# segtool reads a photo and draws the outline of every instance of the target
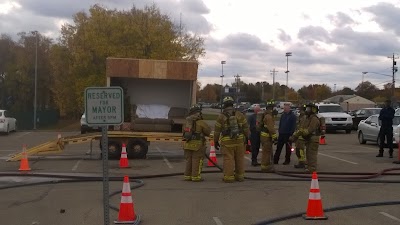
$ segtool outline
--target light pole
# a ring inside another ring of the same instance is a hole
[[[223,65],[226,64],[226,61],[221,61],[222,71],[220,78],[221,76],[221,88],[220,103],[220,110],[222,113],[222,108],[223,92],[223,88],[224,90],[223,83],[224,74],[223,71]]]
[[[273,88],[272,92],[273,96],[272,98],[275,102],[275,73],[279,72],[275,70],[275,68],[271,71],[270,71],[273,77],[273,83],[272,81],[273,85],[272,84]]]
[[[292,52],[287,52],[285,56],[287,57],[287,70],[285,72],[287,76],[286,77],[286,82],[285,97],[285,101],[288,101],[288,95],[287,97],[288,92],[287,94],[288,90],[288,76],[289,72],[288,67],[288,60],[289,56],[292,56]]]
[[[35,69],[34,86],[34,118],[33,116],[34,121],[33,125],[33,129],[36,130],[37,114],[36,116],[37,106],[37,59],[38,41],[38,32],[36,31],[34,31],[35,36],[36,36],[35,53]]]

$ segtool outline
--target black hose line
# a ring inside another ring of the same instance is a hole
[[[384,202],[363,203],[359,204],[347,205],[343,206],[335,207],[324,209],[324,212],[331,212],[343,210],[361,208],[370,207],[394,205],[400,205],[400,201],[386,201]],[[297,213],[284,216],[271,219],[258,222],[252,225],[266,225],[284,221],[301,217],[306,213],[304,212],[302,213]]]

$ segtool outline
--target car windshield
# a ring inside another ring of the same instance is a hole
[[[326,106],[319,106],[319,111],[320,113],[331,112],[343,112],[343,108],[342,110],[341,106],[334,105],[328,106],[328,105]]]
[[[371,115],[378,114],[380,113],[381,109],[379,108],[375,109],[369,109],[369,110],[371,113]]]

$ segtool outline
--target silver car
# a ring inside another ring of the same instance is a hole
[[[368,141],[375,142],[378,144],[380,143],[379,134],[381,123],[378,118],[380,116],[377,114],[369,116],[366,120],[361,120],[358,126],[358,131],[357,129],[359,144],[364,144]],[[393,130],[395,130],[400,123],[400,116],[395,116],[393,120]],[[393,138],[393,144],[396,144],[395,138]]]

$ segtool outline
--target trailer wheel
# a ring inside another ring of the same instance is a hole
[[[142,139],[138,139],[134,138],[135,139],[130,139],[127,146],[127,153],[129,158],[144,159],[145,159],[148,151],[148,145],[146,141]]]
[[[121,146],[120,142],[112,140],[109,140],[108,143],[108,159],[119,159],[121,154],[122,149]],[[100,151],[102,148],[102,144],[100,140]]]

